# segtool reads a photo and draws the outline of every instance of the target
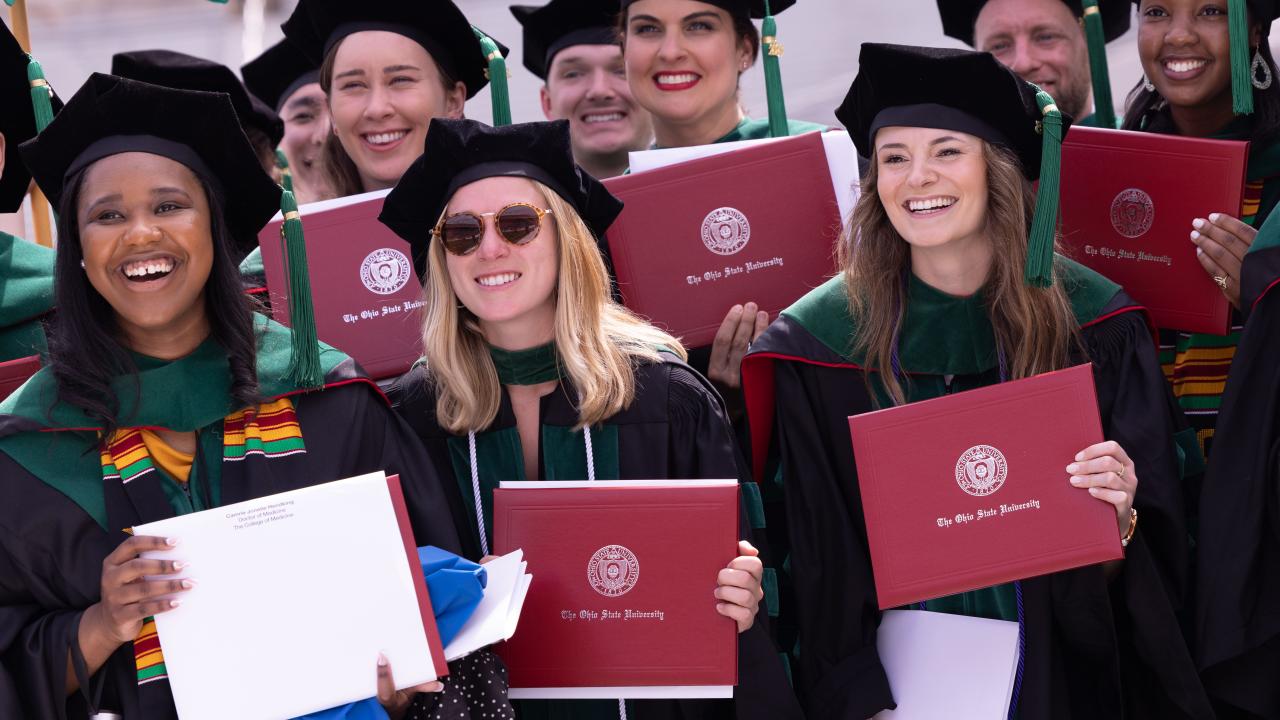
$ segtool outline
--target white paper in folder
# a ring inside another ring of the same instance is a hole
[[[386,476],[379,472],[136,526],[135,534],[178,538],[179,544],[171,550],[147,556],[183,560],[191,565],[184,573],[199,584],[182,596],[182,605],[155,618],[177,712],[183,720],[250,720],[294,717],[375,696],[378,652],[386,654],[400,688],[434,680],[437,676],[417,588]]]
[[[511,638],[515,633],[520,614],[533,576],[526,572],[527,564],[523,559],[523,550],[516,550],[508,554],[491,560],[484,565],[487,573],[487,581],[482,598],[469,619],[445,648],[446,659],[450,662],[485,647]]]
[[[877,648],[898,709],[883,711],[874,716],[876,720],[1002,720],[1006,718],[1014,683],[1018,653],[1018,623],[917,610],[890,610],[884,612],[877,634]]]

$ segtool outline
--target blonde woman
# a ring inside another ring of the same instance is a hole
[[[567,121],[490,128],[474,121],[433,120],[424,153],[388,197],[381,220],[413,245],[415,264],[425,286],[424,360],[390,389],[394,405],[422,439],[439,471],[456,480],[458,517],[472,557],[487,554],[491,530],[492,492],[499,480],[684,479],[739,477],[739,466],[723,404],[708,382],[684,365],[685,352],[677,340],[640,320],[613,300],[598,241],[622,207],[599,183],[573,164]],[[781,665],[756,618],[761,596],[761,564],[746,541],[741,552],[714,580],[718,612],[736,621],[740,632],[739,716],[787,717],[796,710]],[[627,702],[646,717],[719,717],[734,710],[727,701]],[[616,718],[618,703],[537,703],[522,710],[522,716],[588,713]]]
[[[1040,175],[1043,133],[1060,140],[1059,116],[1050,99],[985,53],[869,44],[862,47],[858,77],[838,115],[871,163],[840,254],[841,273],[793,305],[754,343],[742,369],[758,467],[763,468],[772,433],[781,463],[800,623],[800,695],[811,717],[866,718],[896,703],[877,650],[878,608],[847,417],[1092,361],[1106,441],[1062,459],[1062,480],[1113,508],[1127,556],[1116,563],[1067,571],[927,601],[927,610],[1017,621],[1022,645],[1009,718],[1211,717],[1175,618],[1186,583],[1186,552],[1171,406],[1144,313],[1115,284],[1052,252],[1052,217],[1034,233],[1037,204],[1031,185]]]

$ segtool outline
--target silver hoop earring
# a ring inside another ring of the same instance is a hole
[[[1155,87],[1144,73],[1143,76],[1143,88],[1148,92],[1155,92]]]
[[[1272,85],[1273,75],[1270,65],[1260,53],[1260,48],[1256,48],[1251,64],[1251,79],[1253,87],[1259,90],[1263,90],[1267,89]]]

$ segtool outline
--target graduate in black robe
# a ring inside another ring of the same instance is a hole
[[[1241,309],[1246,321],[1226,385],[1213,454],[1200,500],[1196,618],[1196,653],[1203,680],[1220,718],[1280,718],[1280,554],[1280,216],[1273,214],[1260,230],[1242,264]]]
[[[847,417],[1035,373],[1019,367],[1019,355],[1041,345],[1059,356],[1042,369],[1093,362],[1104,434],[1120,447],[1103,444],[1086,450],[1074,470],[1093,494],[1116,505],[1118,530],[1129,542],[1121,565],[1080,568],[928,601],[925,609],[1019,622],[1024,648],[1010,716],[1022,718],[1212,717],[1177,623],[1187,589],[1187,554],[1171,408],[1145,314],[1117,285],[1053,253],[1056,177],[1040,177],[1040,199],[1033,206],[1029,181],[1037,179],[1043,154],[1056,151],[1065,123],[1050,99],[984,53],[864,44],[858,77],[838,114],[872,164],[849,234],[861,245],[840,247],[843,271],[791,307],[752,346],[743,368],[756,471],[763,475],[770,446],[779,454],[786,497],[800,624],[800,696],[812,717],[862,719],[896,704],[875,644],[880,619]],[[998,330],[1001,300],[1019,292],[1033,304],[1035,326]],[[853,313],[849,292],[894,298]],[[933,249],[968,241],[941,266]],[[885,342],[874,356],[868,337],[878,328]],[[926,275],[956,288],[948,292],[924,281]],[[967,221],[974,234],[946,234]],[[989,184],[973,189],[985,163]],[[876,272],[866,272],[871,257],[883,261]],[[983,267],[983,241],[992,249]],[[1066,333],[1046,335],[1053,324]],[[868,317],[877,308],[889,318]]]
[[[425,282],[425,358],[389,390],[394,406],[425,444],[436,471],[452,486],[468,553],[473,557],[489,553],[493,491],[501,480],[719,479],[743,477],[723,403],[709,383],[685,364],[683,350],[675,339],[644,323],[613,301],[598,243],[622,206],[595,180],[573,164],[566,121],[488,128],[475,122],[436,120],[431,124],[425,152],[389,196],[380,219],[413,245],[415,267]],[[734,701],[626,701],[629,718],[797,718],[798,708],[764,624],[764,612],[752,618],[762,595],[759,559],[743,556],[722,573],[716,593],[723,613],[739,621],[739,680]],[[621,713],[617,701],[516,702],[521,718],[613,718]],[[469,411],[458,390],[472,391],[478,400]],[[635,388],[628,394],[619,388],[628,378]],[[536,424],[517,421],[536,412]],[[592,392],[579,392],[585,383],[594,383]]]
[[[300,347],[296,334],[252,313],[239,287],[233,253],[248,246],[279,205],[281,192],[258,164],[225,94],[181,91],[95,73],[40,138],[23,145],[24,158],[62,217],[55,283],[61,308],[49,365],[0,405],[0,656],[10,687],[0,683],[0,708],[21,708],[19,718],[83,718],[99,711],[152,720],[176,717],[153,615],[173,607],[161,594],[200,591],[180,584],[171,562],[138,560],[138,551],[159,547],[163,539],[128,536],[137,524],[377,470],[400,474],[417,541],[457,552],[461,549],[442,485],[416,442],[354,362],[333,348]],[[269,647],[255,646],[244,662],[270,671]],[[171,122],[175,117],[201,117],[201,126]],[[156,583],[128,583],[138,574],[156,576]],[[311,369],[294,361],[313,354]],[[392,705],[407,710],[407,694]]]

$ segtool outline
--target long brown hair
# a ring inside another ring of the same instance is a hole
[[[545,199],[555,225],[558,248],[558,271],[555,298],[554,335],[562,373],[577,392],[579,420],[576,429],[600,423],[629,406],[636,395],[634,364],[659,361],[658,348],[664,348],[686,359],[685,350],[675,338],[652,326],[616,302],[611,296],[609,276],[594,237],[573,207],[545,185],[532,181]],[[501,399],[501,384],[477,318],[461,306],[450,283],[443,244],[435,241],[430,248],[426,283],[423,334],[427,375],[437,394],[437,421],[453,434],[477,431],[489,426],[497,415]]]
[[[322,145],[321,156],[322,169],[328,176],[336,198],[365,193],[356,165],[342,145],[332,121],[332,104],[330,100],[329,107],[331,122],[331,130],[326,136]],[[337,42],[329,51],[322,62],[319,73],[319,83],[329,102],[331,95],[333,75],[336,54],[342,42]],[[449,75],[432,56],[442,88],[446,94],[452,91],[458,81]]]
[[[1048,288],[1034,288],[1023,283],[1028,234],[1035,203],[1030,183],[1023,177],[1018,158],[1006,149],[983,142],[988,184],[987,237],[993,245],[993,264],[983,292],[999,349],[1008,360],[1009,379],[1021,378],[1066,367],[1071,346],[1079,343],[1078,326],[1066,293],[1058,281]],[[907,292],[903,279],[910,266],[910,247],[893,226],[877,194],[878,174],[874,157],[837,253],[852,317],[857,318],[857,335],[852,351],[864,354],[868,369],[876,371],[880,385],[895,404],[905,403],[906,392],[892,366],[892,358],[905,315]],[[873,374],[867,372],[866,381],[870,388]]]

